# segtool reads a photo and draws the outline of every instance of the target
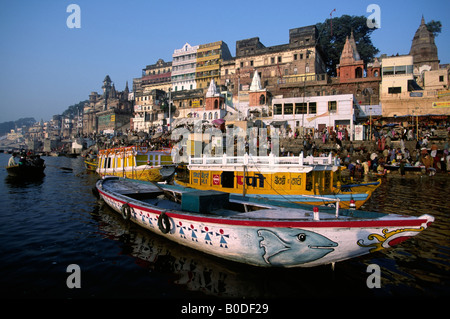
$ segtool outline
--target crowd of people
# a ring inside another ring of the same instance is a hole
[[[438,148],[437,144],[433,142],[434,132],[433,128],[420,131],[419,138],[417,140],[417,132],[411,128],[393,127],[373,128],[372,143],[363,144],[374,146],[368,148],[361,146],[355,147],[349,137],[348,132],[345,128],[335,131],[325,129],[321,132],[316,130],[308,132],[301,141],[303,146],[302,150],[304,155],[327,156],[331,150],[339,161],[348,168],[352,176],[363,176],[371,172],[382,175],[390,168],[397,167],[400,173],[404,175],[407,167],[412,166],[423,169],[431,176],[437,172],[445,172],[450,171],[449,136],[444,137],[443,147]],[[153,150],[158,150],[174,146],[177,142],[172,139],[170,132],[157,133],[151,134],[147,133],[130,131],[125,134],[109,137],[102,135],[93,136],[99,149],[135,145]],[[297,129],[295,132],[289,132],[287,139],[298,139],[300,135]],[[285,147],[280,143],[280,156],[293,155],[285,151]],[[450,126],[447,131],[450,135]]]

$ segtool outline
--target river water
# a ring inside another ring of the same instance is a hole
[[[175,300],[231,299],[274,300],[320,298],[368,298],[379,297],[402,298],[407,297],[450,298],[450,224],[449,220],[450,194],[450,175],[438,174],[432,177],[412,175],[401,178],[397,175],[388,176],[362,209],[419,216],[425,213],[435,216],[435,221],[430,228],[394,248],[335,264],[334,270],[329,266],[301,269],[262,269],[221,260],[178,245],[122,220],[120,216],[95,197],[92,190],[98,177],[85,171],[82,158],[44,157],[47,165],[44,178],[34,181],[18,182],[9,178],[4,167],[0,172],[0,292],[2,298],[63,298],[137,298]],[[369,288],[366,282],[369,275],[368,266],[373,264],[380,266],[381,284],[380,288]],[[68,266],[74,264],[79,266],[81,288],[69,288],[67,282],[72,273]],[[0,162],[6,165],[9,155],[0,153]]]

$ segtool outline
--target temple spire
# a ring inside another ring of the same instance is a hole
[[[262,90],[261,80],[257,71],[258,70],[255,70],[252,81],[250,88],[250,91],[258,91]]]

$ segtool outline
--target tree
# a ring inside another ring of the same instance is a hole
[[[83,113],[84,105],[89,101],[87,100],[83,101],[81,101],[78,103],[70,106],[61,114],[66,117],[73,118],[79,114]]]
[[[433,33],[434,37],[437,37],[441,32],[442,24],[440,21],[436,21],[432,20],[426,24],[427,29],[431,32]]]
[[[319,34],[319,38],[318,43],[321,47],[323,51],[325,65],[326,63],[327,73],[332,76],[336,76],[336,65],[339,64],[340,57],[345,43],[346,37],[349,37],[353,30],[353,33],[357,48],[361,58],[366,63],[372,61],[375,56],[379,51],[373,44],[370,37],[371,33],[376,29],[367,27],[367,18],[364,16],[355,16],[343,15],[343,16],[332,19],[332,26],[330,23],[330,19],[326,19],[325,22],[316,24]]]

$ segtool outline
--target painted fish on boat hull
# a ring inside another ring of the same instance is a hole
[[[302,264],[316,260],[321,258],[334,250],[332,247],[337,247],[338,244],[317,233],[301,229],[293,229],[286,231],[276,233],[273,231],[265,229],[259,229],[257,235],[263,239],[260,242],[260,247],[263,247],[265,251],[263,257],[266,263],[276,266],[284,265],[285,266]]]

